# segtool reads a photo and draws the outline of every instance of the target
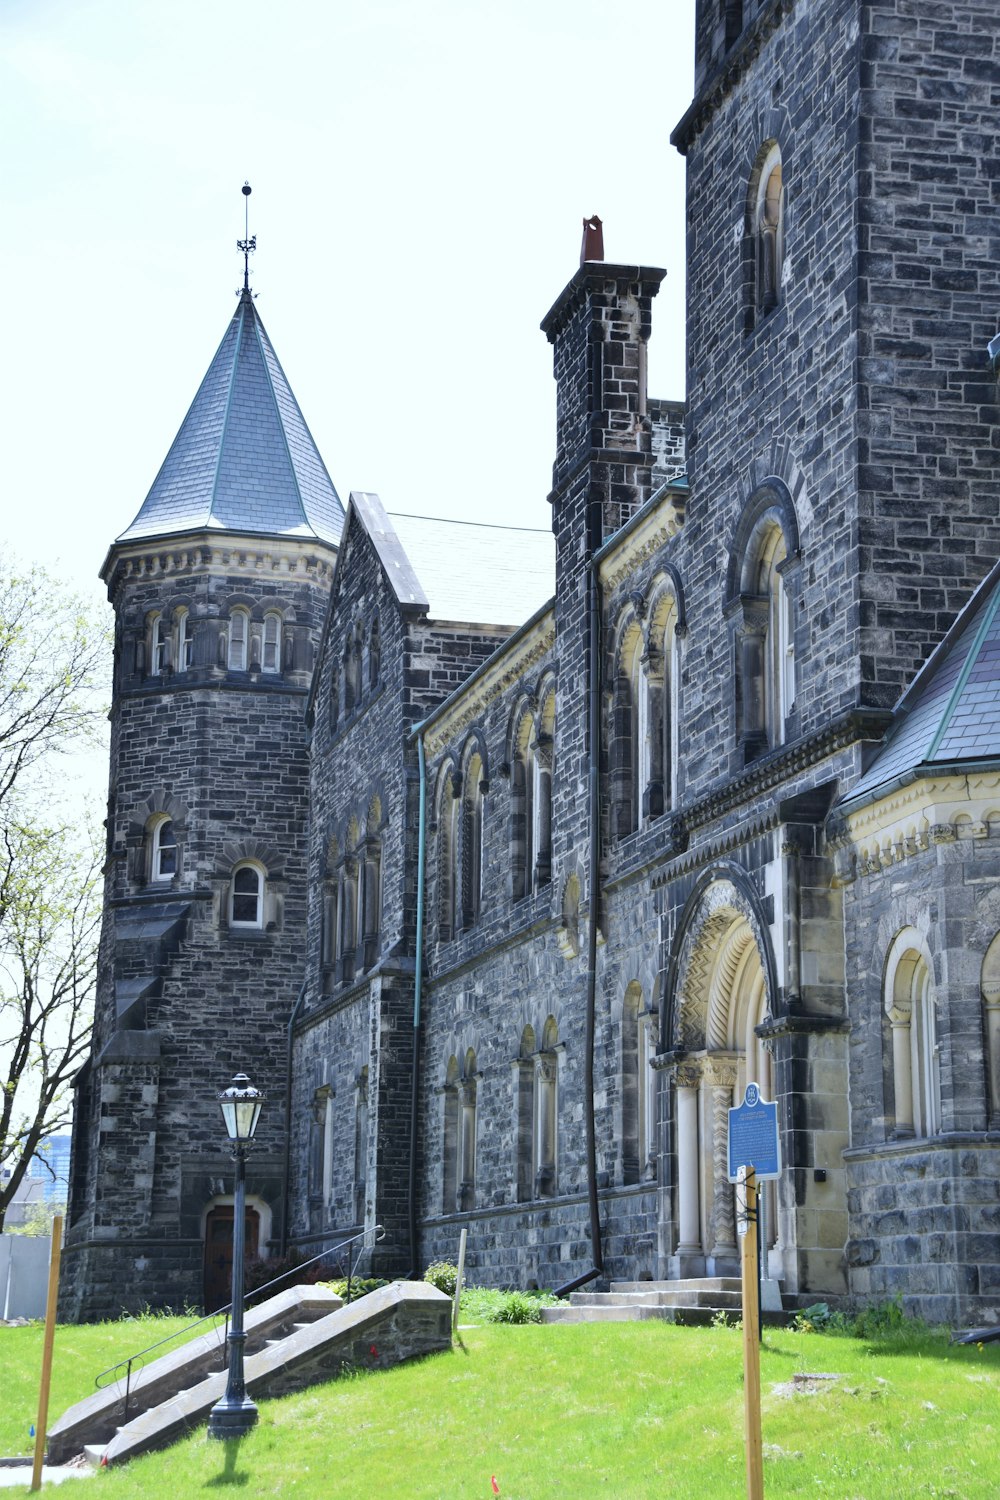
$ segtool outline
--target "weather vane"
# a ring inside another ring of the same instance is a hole
[[[248,230],[248,201],[252,190],[249,182],[245,180],[242,190],[245,200],[245,238],[238,241],[238,249],[243,253],[245,265],[243,290],[249,293],[249,255],[256,250],[256,236],[250,237]]]

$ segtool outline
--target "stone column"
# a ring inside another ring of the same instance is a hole
[[[894,1005],[889,1011],[892,1033],[894,1099],[895,1109],[895,1135],[912,1135],[914,1130],[911,1055],[911,1010]]]
[[[642,660],[647,708],[646,719],[646,731],[648,739],[648,774],[643,795],[643,805],[640,810],[642,817],[654,818],[661,815],[665,807],[664,785],[664,654],[651,642]]]
[[[533,812],[536,825],[536,835],[533,841],[534,875],[534,885],[536,889],[549,883],[551,878],[551,812],[553,749],[553,737],[539,731],[532,747],[535,759],[537,782]]]
[[[987,1057],[988,1101],[990,1127],[995,1130],[1000,1122],[1000,987],[983,985]]]
[[[466,1079],[460,1086],[460,1176],[458,1192],[458,1208],[463,1211],[471,1210],[475,1205],[476,1110],[477,1087],[475,1079]]]
[[[698,1101],[700,1070],[696,1064],[679,1066],[675,1074],[676,1104],[678,1205],[678,1255],[701,1254],[698,1128]]]
[[[732,1107],[737,1071],[735,1063],[708,1058],[706,1062],[705,1079],[711,1090],[712,1170],[712,1199],[711,1254],[715,1259],[734,1260],[737,1255],[735,1227],[735,1211],[733,1187],[728,1180],[728,1110]]]
[[[556,1189],[556,1104],[557,1058],[554,1052],[539,1053],[536,1061],[538,1093],[537,1128],[537,1171],[535,1187],[536,1197],[552,1196]]]

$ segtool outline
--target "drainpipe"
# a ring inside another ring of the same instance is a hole
[[[587,1183],[593,1262],[591,1270],[556,1289],[556,1295],[564,1296],[601,1275],[604,1269],[597,1181],[596,1150],[596,1129],[594,1111],[594,1076],[597,946],[600,897],[600,705],[601,683],[600,598],[597,570],[592,545],[587,564],[588,610],[588,683],[589,756],[588,777],[590,888],[584,1054],[584,1099]]]
[[[420,1036],[423,966],[425,876],[426,856],[426,766],[422,724],[416,727],[419,773],[419,815],[414,988],[412,1055],[411,1103],[408,1196],[409,1228],[411,1259],[410,1277],[416,1278],[419,1269],[417,1211],[417,1148],[419,1089]]]
[[[282,1223],[280,1245],[280,1253],[283,1258],[288,1250],[292,1116],[292,1058],[294,1025],[306,994],[307,982],[304,979],[288,1023],[287,1034],[285,1107],[285,1133],[282,1212]]]

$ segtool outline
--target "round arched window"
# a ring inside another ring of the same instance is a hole
[[[257,927],[262,927],[263,896],[263,876],[261,871],[253,865],[243,865],[236,868],[232,878],[230,896],[230,924],[234,926]]]

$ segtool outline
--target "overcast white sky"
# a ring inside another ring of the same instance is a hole
[[[90,590],[111,538],[124,529],[140,506],[233,312],[242,270],[243,180],[252,182],[250,229],[259,241],[251,272],[260,312],[343,501],[352,488],[377,490],[390,509],[546,526],[555,416],[550,350],[537,324],[577,266],[583,215],[603,217],[607,259],[666,266],[669,275],[655,306],[650,393],[683,396],[683,162],[668,141],[691,96],[694,0],[638,0],[624,8],[599,0],[497,0],[487,8],[459,1],[173,0],[4,0],[0,8],[0,255],[4,288],[0,476],[5,535],[22,556],[45,561]]]

